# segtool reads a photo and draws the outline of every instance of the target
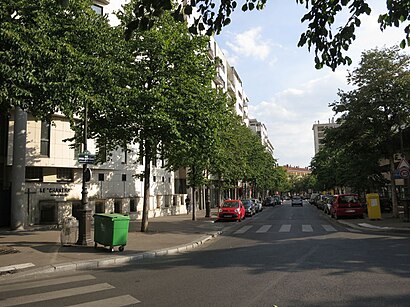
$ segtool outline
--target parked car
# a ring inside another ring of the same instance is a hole
[[[242,221],[245,217],[245,208],[241,200],[225,200],[218,210],[218,220],[229,220]]]
[[[296,195],[292,197],[291,201],[291,205],[294,206],[303,206],[303,201],[301,197],[297,195]]]
[[[246,200],[242,200],[242,202],[245,208],[245,216],[252,216],[256,213],[255,206],[252,200],[248,199],[244,199]]]
[[[275,195],[274,197],[274,201],[275,205],[281,205],[282,203],[281,199],[279,195]]]
[[[331,212],[331,216],[337,219],[340,217],[358,217],[362,218],[363,216],[364,210],[362,205],[357,194],[342,194],[338,195],[334,195],[334,197],[330,211]]]
[[[328,198],[331,196],[329,195],[319,195],[316,200],[316,207],[321,210],[324,210],[325,206],[325,205],[328,201]]]
[[[324,213],[328,214],[329,215],[330,215],[330,211],[334,197],[335,196],[328,196],[325,203],[324,202],[323,209]]]
[[[253,199],[253,201],[255,205],[256,210],[257,212],[261,212],[263,209],[262,203],[261,201],[257,199]]]
[[[317,198],[318,198],[320,194],[316,193],[312,193],[309,200],[309,203],[313,205],[316,205]]]
[[[266,199],[265,197],[264,204],[262,205],[267,206],[274,206],[275,204],[274,198],[270,196],[269,195]]]

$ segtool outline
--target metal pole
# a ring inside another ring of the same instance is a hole
[[[92,243],[91,236],[91,211],[88,205],[88,193],[86,180],[85,178],[87,170],[87,163],[83,163],[82,186],[82,210],[80,210],[79,229],[79,235],[77,245],[89,245]],[[83,128],[84,126],[83,147],[83,152],[87,152],[87,147],[88,125],[87,121],[88,117],[87,104],[85,101],[84,106],[84,121]]]

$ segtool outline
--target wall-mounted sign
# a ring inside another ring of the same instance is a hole
[[[95,160],[95,155],[90,153],[89,151],[85,151],[81,153],[80,153],[78,157],[78,162],[81,164],[94,164]]]
[[[39,188],[39,193],[49,193],[51,197],[52,196],[67,196],[71,190],[71,188],[65,188],[61,187],[59,188],[50,187],[46,188]]]

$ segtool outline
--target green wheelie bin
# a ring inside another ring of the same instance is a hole
[[[130,217],[120,214],[113,213],[111,214],[94,214],[94,247],[97,248],[97,244],[105,245],[105,247],[109,246],[111,252],[113,252],[115,246],[119,246],[119,251],[123,252],[124,247],[127,243],[129,224]]]

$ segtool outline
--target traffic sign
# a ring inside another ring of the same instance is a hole
[[[78,157],[78,162],[81,164],[94,164],[95,160],[95,155],[90,153],[89,151],[85,151],[81,153],[80,153]]]
[[[404,179],[410,178],[409,177],[409,169],[403,167],[403,168],[400,169],[400,177]]]
[[[404,159],[402,159],[399,164],[398,167],[399,170],[403,168],[410,169],[410,166],[408,162]]]

